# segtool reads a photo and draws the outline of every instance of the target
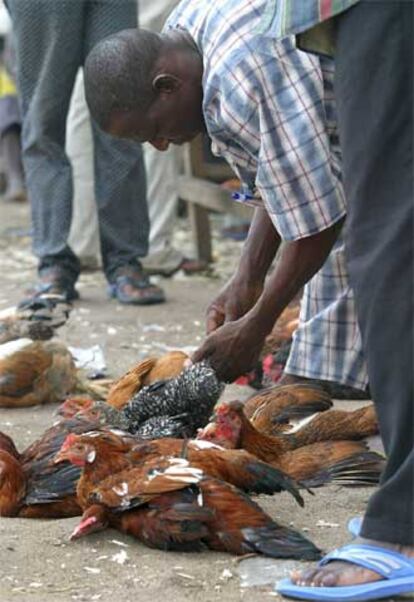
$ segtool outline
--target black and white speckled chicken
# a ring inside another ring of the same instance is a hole
[[[17,307],[11,307],[0,312],[0,344],[22,338],[28,338],[32,340],[48,340],[53,337],[56,329],[65,324],[69,316],[71,309],[71,305],[64,301],[62,297],[58,295],[44,295],[38,298],[33,299]]]
[[[193,437],[199,429],[207,423],[212,410],[224,387],[209,364],[205,362],[201,362],[184,369],[180,375],[167,381],[160,381],[144,388],[128,402],[123,411],[129,422],[129,431],[144,438],[179,437]]]

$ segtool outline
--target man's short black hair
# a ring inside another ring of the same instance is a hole
[[[152,76],[154,67],[162,45],[161,35],[146,30],[138,29],[129,29],[117,33],[99,42],[92,50],[88,56],[85,65],[85,91],[87,103],[92,116],[101,128],[106,129],[109,124],[111,115],[115,110],[126,111],[137,110],[145,113],[154,99],[155,95],[152,85]]]

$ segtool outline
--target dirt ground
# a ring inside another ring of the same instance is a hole
[[[193,601],[198,602],[264,600],[270,596],[279,599],[272,591],[272,583],[290,570],[295,563],[252,558],[239,561],[227,555],[210,552],[195,554],[164,553],[147,548],[129,538],[111,530],[72,544],[68,538],[78,519],[48,521],[0,518],[0,602],[87,601],[155,602],[166,596],[173,602]],[[99,344],[104,352],[110,375],[117,376],[139,359],[151,353],[161,353],[169,348],[196,346],[202,340],[204,310],[209,300],[218,290],[234,264],[240,247],[235,243],[225,246],[216,243],[217,262],[216,277],[176,278],[162,281],[168,296],[168,304],[146,308],[123,307],[107,299],[104,279],[99,272],[82,276],[79,288],[82,298],[77,304],[69,322],[62,330],[60,338],[72,346],[84,347]],[[370,489],[346,490],[333,486],[317,491],[313,497],[307,494],[305,508],[301,509],[285,494],[270,498],[261,497],[259,501],[274,519],[303,531],[325,551],[347,541],[346,524],[349,518],[361,513],[370,494]],[[0,226],[0,310],[19,301],[22,288],[33,279],[34,260],[31,256],[27,207],[2,204]],[[0,409],[0,429],[12,436],[21,450],[51,424],[55,407],[45,406],[20,410]],[[225,391],[226,398],[244,397],[249,394],[248,388],[232,386]],[[184,225],[177,235],[184,246],[190,243]],[[356,401],[347,405],[356,408]]]

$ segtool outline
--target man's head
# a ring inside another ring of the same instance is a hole
[[[178,30],[165,34],[158,34],[143,30],[130,29],[118,33],[98,43],[88,56],[85,66],[85,88],[87,102],[92,115],[102,129],[115,136],[144,142],[148,141],[161,150],[165,150],[170,142],[180,144],[193,138],[205,128],[202,113],[202,59],[196,47],[186,33]]]

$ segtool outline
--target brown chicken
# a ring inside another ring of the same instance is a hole
[[[115,513],[98,504],[91,505],[84,511],[81,521],[74,530],[69,539],[75,540],[95,532],[111,527],[136,538],[149,547],[167,551],[193,552],[202,551],[205,547],[201,539],[209,534],[204,524],[205,520],[211,516],[211,512],[193,503],[199,493],[188,487],[187,489],[166,493],[153,499],[144,507],[120,513]]]
[[[291,442],[292,447],[299,447],[314,443],[321,441],[356,440],[357,441],[379,434],[379,426],[374,404],[366,406],[350,411],[331,409],[323,413],[312,416],[285,433],[285,437]],[[257,428],[257,423],[253,420],[252,423]]]
[[[65,324],[69,316],[71,309],[71,305],[65,302],[62,297],[55,295],[46,295],[46,294],[25,304],[21,307],[14,307],[5,309],[0,312],[0,344],[26,337],[33,340],[47,340],[53,337],[55,330]]]
[[[122,409],[130,399],[144,387],[160,380],[167,380],[176,377],[181,373],[185,362],[190,357],[181,351],[173,351],[160,358],[149,358],[139,363],[128,371],[113,384],[108,393],[107,402],[114,407],[118,409]]]
[[[20,454],[17,449],[15,445],[13,440],[9,436],[4,433],[0,431],[0,450],[8,452],[11,455],[18,460],[20,460]]]
[[[125,469],[98,482],[86,501],[85,507],[91,506],[73,534],[74,538],[110,525],[136,537],[145,544],[163,549],[172,549],[169,545],[171,539],[175,545],[174,549],[179,549],[179,534],[191,531],[193,537],[198,533],[192,545],[203,543],[211,549],[240,555],[250,552],[260,553],[278,558],[289,558],[314,559],[319,557],[319,550],[299,533],[277,524],[243,493],[227,483],[211,478],[184,458],[166,457],[150,460],[140,466]],[[85,445],[83,451],[74,443],[72,460],[79,464],[82,460],[86,466],[91,452]],[[187,540],[185,550],[192,549]],[[174,524],[173,534],[171,520]]]
[[[60,404],[56,411],[56,415],[65,418],[70,418],[74,416],[79,412],[85,412],[94,406],[95,401],[93,398],[86,396],[81,395],[77,396],[72,396],[67,398],[64,402]]]
[[[21,501],[24,497],[26,492],[26,479],[19,460],[11,454],[4,450],[0,449],[0,516],[16,516],[21,505]]]
[[[232,422],[239,427],[233,431],[235,437],[238,429],[241,439],[241,447],[245,448],[246,442],[250,437],[254,441],[258,435],[257,430],[263,437],[263,441],[267,441],[265,435],[270,435],[269,443],[273,446],[285,450],[290,450],[321,441],[360,440],[380,433],[376,413],[373,404],[351,411],[329,409],[329,402],[311,400],[308,406],[305,401],[301,406],[295,399],[293,407],[283,407],[283,401],[289,402],[290,395],[286,398],[269,397],[269,402],[257,407],[249,420],[246,406],[237,401],[219,404],[215,409],[214,422],[227,425]],[[308,408],[316,409],[319,405],[323,411],[315,413]],[[303,420],[294,420],[306,416]]]
[[[260,461],[244,450],[226,450],[202,441],[192,440],[185,442],[178,439],[167,439],[139,442],[129,434],[108,430],[68,436],[54,462],[68,461],[83,469],[77,488],[78,501],[82,507],[86,507],[91,494],[97,483],[128,470],[131,476],[139,475],[148,462],[156,462],[165,457],[180,458],[184,448],[186,456],[193,466],[208,475],[230,483],[245,491],[257,493],[271,494],[285,490],[292,494],[300,505],[303,505],[303,500],[299,494],[296,483],[274,467]]]
[[[263,358],[269,354],[273,353],[279,349],[284,344],[291,340],[293,333],[297,329],[299,322],[300,302],[296,299],[290,303],[288,307],[284,310],[276,322],[270,334],[266,338],[260,357]]]
[[[54,458],[69,433],[83,433],[106,425],[116,410],[104,404],[105,412],[100,409],[98,401],[95,408],[90,409],[87,413],[63,420],[46,430],[45,433],[20,454],[17,450],[11,438],[0,432],[0,450],[12,458],[11,462],[7,456],[0,468],[0,516],[16,515],[27,518],[56,518],[80,515],[81,511],[76,498],[76,487],[81,471],[70,463],[54,464]],[[24,489],[19,485],[23,478],[25,483]]]
[[[319,412],[323,412],[331,408],[333,404],[329,395],[319,387],[310,385],[298,384],[275,386],[253,395],[244,403],[244,412],[247,417],[254,425],[257,430],[270,434],[278,434],[290,428],[289,421],[306,417]]]
[[[62,401],[75,387],[77,382],[76,369],[71,354],[65,346],[54,341],[40,342],[33,342],[28,339],[21,339],[4,344],[0,348],[0,407],[26,407],[41,404]]]
[[[276,435],[295,431],[296,435],[290,439],[296,447],[324,440],[359,440],[379,433],[379,427],[375,409],[373,404],[351,411],[331,409],[333,405],[329,395],[317,386],[298,384],[273,387],[263,392],[256,394],[247,400],[243,408],[245,414],[255,428],[261,432],[271,435]],[[294,423],[304,418],[308,418],[302,422]]]
[[[370,484],[377,483],[384,465],[384,458],[378,454],[368,451],[364,442],[334,440],[319,440],[320,433],[316,429],[312,435],[314,443],[300,446],[300,431],[292,435],[269,436],[256,430],[244,414],[243,405],[239,401],[217,406],[213,421],[199,432],[198,438],[215,443],[229,449],[244,449],[264,461],[275,466],[296,480],[313,487],[334,481],[349,484]],[[320,420],[330,412],[337,412],[330,410],[316,417]],[[305,432],[306,437],[310,438],[309,434]]]
[[[94,381],[90,382],[83,376],[82,371],[76,369],[71,353],[64,344],[55,341],[35,342],[28,339],[21,339],[0,345],[0,407],[26,407],[48,403],[54,403],[62,401],[71,393],[84,393],[99,399],[107,394],[106,380],[102,383]]]

